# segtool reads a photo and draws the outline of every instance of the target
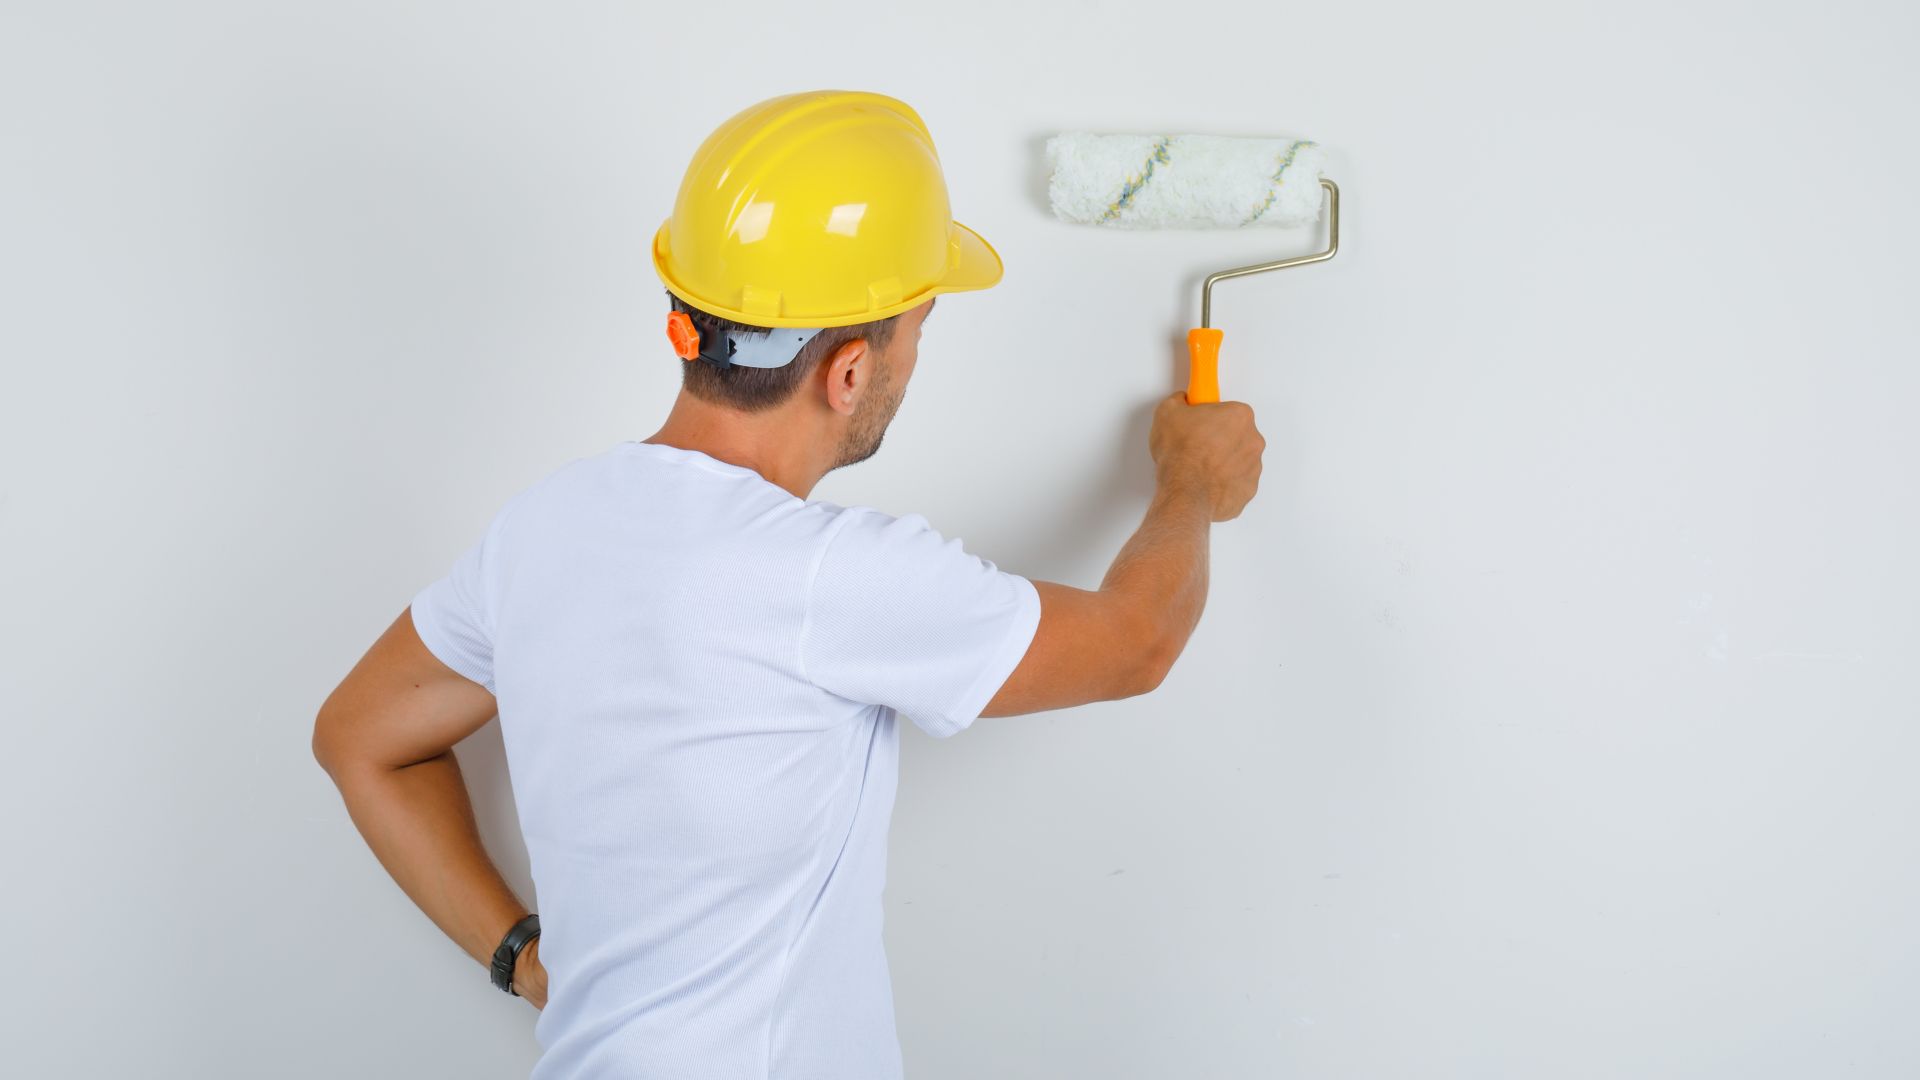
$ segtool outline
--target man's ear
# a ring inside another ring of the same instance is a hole
[[[844,415],[852,415],[871,378],[873,359],[866,340],[856,338],[843,343],[837,347],[826,365],[825,389],[829,408]]]

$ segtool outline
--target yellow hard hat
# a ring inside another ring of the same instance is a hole
[[[768,327],[831,327],[877,320],[917,307],[934,294],[988,288],[1002,277],[1001,258],[978,233],[952,220],[945,180],[930,133],[918,114],[902,101],[876,93],[824,90],[781,96],[753,105],[722,124],[697,149],[679,188],[672,213],[652,242],[654,266],[668,289],[691,306],[721,318]]]

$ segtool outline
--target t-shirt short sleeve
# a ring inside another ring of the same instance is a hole
[[[496,689],[493,677],[493,623],[488,579],[498,543],[500,517],[496,517],[483,536],[458,556],[446,574],[421,588],[411,600],[410,611],[416,632],[429,651],[450,668],[493,693]]]
[[[865,507],[844,509],[823,547],[809,585],[806,615],[801,634],[801,663],[815,686],[846,699],[893,708],[935,737],[946,737],[970,725],[1025,655],[1038,626],[1039,597],[1029,579],[999,570],[993,563],[966,552],[958,539],[946,539],[917,514],[897,518]]]

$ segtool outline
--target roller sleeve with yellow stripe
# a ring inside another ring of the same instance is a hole
[[[1203,284],[1200,325],[1189,332],[1189,403],[1219,401],[1218,362],[1223,333],[1210,325],[1212,285],[1224,279],[1331,259],[1338,249],[1339,195],[1337,187],[1322,175],[1327,155],[1314,141],[1295,138],[1258,138],[1205,135],[1146,135],[1069,132],[1048,139],[1049,201],[1056,216],[1064,221],[1124,229],[1199,229],[1293,227],[1314,223],[1326,209],[1328,247],[1315,254],[1232,268],[1209,275]]]

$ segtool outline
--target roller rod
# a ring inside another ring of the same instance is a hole
[[[1332,180],[1323,177],[1318,181],[1325,190],[1328,226],[1328,245],[1325,250],[1314,254],[1277,261],[1250,265],[1219,271],[1208,276],[1203,283],[1200,328],[1210,328],[1211,289],[1216,282],[1240,276],[1320,262],[1330,259],[1337,253],[1339,242],[1339,190]]]

